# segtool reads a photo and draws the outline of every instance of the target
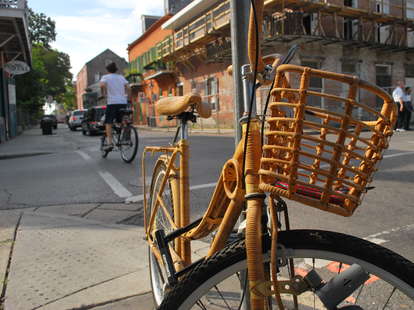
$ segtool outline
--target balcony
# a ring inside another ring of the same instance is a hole
[[[130,73],[127,77],[127,79],[129,83],[130,88],[133,90],[141,91],[143,88],[144,84],[142,74],[138,73]]]
[[[30,65],[31,63],[31,45],[29,37],[27,15],[27,0],[0,0],[0,48],[4,51],[5,63],[15,60],[20,60],[25,62]]]
[[[164,59],[169,59],[169,57],[174,57],[187,52],[194,54],[195,51],[201,51],[205,50],[204,45],[221,36],[229,36],[230,16],[230,5],[229,1],[224,1],[224,2],[211,9],[201,16],[176,30],[173,35],[169,36],[157,45],[157,54]]]
[[[168,62],[157,61],[150,64],[145,67],[146,72],[144,74],[144,80],[158,79],[168,77],[166,76],[171,76],[176,74],[175,68],[173,64],[174,63]]]
[[[279,3],[268,1],[267,13],[264,24],[264,47],[270,47],[279,42],[289,42],[306,43],[318,41],[324,45],[335,44],[341,44],[345,46],[364,47],[375,49],[401,51],[413,49],[407,43],[408,31],[412,31],[412,20],[404,18],[399,6],[391,6],[383,1],[383,5],[378,7],[376,12],[367,9],[379,1],[365,1],[365,9],[334,5],[326,2],[301,0],[286,0],[284,9],[279,7]]]

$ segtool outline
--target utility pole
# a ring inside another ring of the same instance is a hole
[[[250,6],[250,1],[242,0],[230,0],[231,16],[231,37],[232,57],[233,79],[233,91],[234,113],[235,121],[234,119],[235,129],[235,145],[237,146],[241,138],[241,128],[239,121],[244,112],[243,103],[243,90],[241,80],[241,66],[248,63],[247,49],[249,16]]]

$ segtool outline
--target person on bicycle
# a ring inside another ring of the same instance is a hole
[[[107,138],[108,144],[105,148],[107,151],[111,151],[113,149],[112,134],[112,125],[115,119],[117,123],[121,123],[120,115],[119,111],[126,108],[129,95],[129,90],[128,81],[121,75],[117,73],[118,69],[115,63],[113,62],[106,66],[108,73],[102,77],[100,81],[100,85],[101,91],[103,96],[107,98],[107,107],[105,113],[105,130]]]

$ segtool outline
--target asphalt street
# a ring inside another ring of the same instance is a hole
[[[106,159],[101,158],[99,147],[99,136],[83,136],[80,131],[71,132],[61,123],[52,136],[42,136],[40,129],[30,130],[23,135],[5,144],[0,145],[0,172],[0,209],[51,208],[88,204],[123,203],[132,197],[142,206],[143,180],[141,176],[141,155],[144,145],[168,145],[172,140],[175,132],[139,131],[140,143],[138,154],[133,163],[127,164],[122,161],[119,153],[110,153]],[[414,261],[414,132],[395,133],[372,184],[375,188],[367,193],[362,204],[352,217],[346,218],[330,214],[292,202],[288,203],[293,228],[314,228],[332,230],[362,237],[391,249],[409,259]],[[224,162],[230,157],[234,148],[234,140],[232,136],[197,135],[190,137],[191,151],[190,173],[191,191],[191,210],[193,219],[199,217],[207,207],[210,195]],[[136,304],[151,303],[150,295],[141,295],[122,301],[123,305],[117,309],[128,309]],[[146,160],[148,183],[151,176],[151,169],[156,157],[151,156]],[[139,225],[143,222],[135,220],[123,224]],[[111,309],[111,305],[103,306],[99,309]]]
[[[0,161],[2,176],[0,180],[0,208],[25,208],[87,203],[105,203],[124,202],[129,196],[136,196],[142,200],[143,184],[141,173],[141,159],[143,147],[147,145],[167,145],[173,140],[174,132],[139,131],[139,149],[137,157],[132,164],[127,164],[122,161],[119,153],[111,152],[106,159],[101,158],[99,150],[99,136],[83,136],[81,131],[71,132],[64,125],[60,123],[58,129],[53,136],[42,136],[40,130],[31,131],[31,136],[21,137],[28,140],[25,152],[37,151],[48,153],[43,155],[8,159]],[[414,260],[414,158],[414,131],[395,134],[372,184],[375,188],[367,193],[363,203],[351,218],[346,218],[326,213],[294,203],[289,203],[293,227],[302,228],[319,228],[339,231],[374,240]],[[209,198],[224,162],[230,157],[234,148],[234,139],[230,136],[210,136],[197,134],[190,137],[190,151],[191,210],[193,219],[199,217],[208,205]],[[148,156],[146,161],[147,169],[147,183],[149,183],[152,169],[156,156]],[[1,152],[6,152],[6,146],[2,146]]]

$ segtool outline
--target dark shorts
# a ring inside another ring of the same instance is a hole
[[[119,109],[126,109],[128,105],[124,104],[110,104],[109,106],[108,104],[105,113],[105,124],[113,124],[115,119],[117,123],[120,123],[122,120],[122,115],[119,111],[121,110]]]

